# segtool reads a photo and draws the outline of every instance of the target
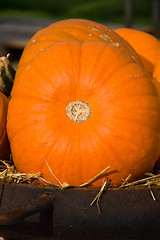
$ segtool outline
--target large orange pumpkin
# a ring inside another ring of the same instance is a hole
[[[120,28],[115,30],[116,34],[117,33],[127,41],[135,50],[140,56],[144,67],[148,73],[152,76],[154,67],[158,58],[159,58],[160,54],[160,42],[157,38],[150,34],[139,30],[127,28]]]
[[[127,54],[138,63],[142,65],[140,58],[133,48],[122,38],[108,27],[99,23],[93,21],[82,19],[71,19],[67,20],[56,22],[45,28],[36,33],[30,40],[25,48],[19,63],[17,74],[41,51],[45,51],[43,50],[54,43],[54,42],[59,41],[67,40],[71,41],[90,42],[95,42],[99,41],[104,42],[107,44],[111,44],[119,48],[125,49]]]
[[[0,93],[0,160],[7,160],[9,158],[10,152],[9,142],[8,140],[6,128],[7,116],[8,100],[6,96],[1,92]]]
[[[60,41],[51,45],[43,51],[36,55],[23,69],[16,77],[14,83],[9,104],[7,128],[14,162],[16,166],[21,172],[32,173],[40,172],[45,179],[59,184],[54,175],[62,182],[77,186],[89,180],[108,166],[111,166],[110,171],[92,184],[99,187],[103,179],[106,175],[112,180],[112,184],[118,185],[122,183],[122,178],[126,178],[131,173],[131,180],[143,177],[145,172],[151,171],[159,155],[160,112],[160,104],[156,90],[148,74],[121,49],[113,45],[100,42]]]

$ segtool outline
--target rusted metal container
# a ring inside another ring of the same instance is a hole
[[[100,190],[92,188],[76,189],[72,189],[60,190],[49,187],[30,184],[0,183],[1,202],[0,211],[0,235],[6,239],[31,240],[48,240],[55,239],[59,240],[64,239],[64,240],[81,239],[85,240],[93,239],[97,240],[101,239],[114,240],[141,240],[150,240],[159,239],[160,233],[160,187],[153,187],[152,189],[156,200],[153,200],[148,187],[138,188],[108,189],[103,195],[99,203],[101,211],[100,215],[99,213],[96,204],[91,207],[90,204]],[[17,213],[17,209],[19,216],[12,216]],[[18,212],[22,209],[22,214]]]

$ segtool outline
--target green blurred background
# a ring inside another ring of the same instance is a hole
[[[96,21],[104,24],[113,29],[120,27],[132,27],[152,34],[159,37],[160,29],[157,23],[157,18],[154,19],[153,8],[155,11],[155,16],[157,16],[157,8],[155,4],[159,3],[160,0],[25,0],[27,1],[19,0],[5,0],[1,1],[0,16],[0,56],[6,55],[9,51],[11,62],[15,62],[16,67],[19,59],[25,46],[34,33],[56,21],[71,18],[81,18]],[[126,8],[130,2],[130,7]]]
[[[101,22],[125,23],[124,10],[125,4],[125,0],[29,0],[25,1],[21,0],[5,0],[1,2],[0,16],[23,17],[52,18],[56,19],[77,18],[84,18]],[[146,25],[151,24],[152,18],[152,0],[133,0],[134,6],[134,16],[133,20],[134,24]]]

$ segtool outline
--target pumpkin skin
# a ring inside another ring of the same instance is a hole
[[[146,71],[152,76],[154,67],[160,55],[160,41],[155,37],[148,33],[141,31],[133,29],[127,28],[121,28],[114,30],[117,33],[127,41],[135,50],[139,55]]]
[[[133,60],[142,65],[140,58],[133,48],[122,38],[112,30],[106,26],[96,22],[84,19],[70,19],[66,20],[60,21],[54,23],[47,27],[37,32],[31,39],[26,46],[24,50],[18,65],[17,74],[23,69],[23,67],[27,65],[38,53],[54,43],[54,42],[67,40],[71,41],[90,42],[105,42],[106,44],[110,44],[116,46],[120,48],[125,49],[126,53],[130,55]]]
[[[8,139],[7,134],[6,126],[7,120],[7,115],[8,101],[7,97],[1,92],[0,93],[0,160],[8,160],[10,155],[10,148]]]
[[[156,90],[148,74],[126,54],[120,48],[100,42],[87,42],[83,43],[74,41],[62,41],[54,44],[38,54],[23,70],[15,79],[9,104],[7,126],[8,134],[11,146],[13,160],[19,171],[29,173],[35,173],[40,172],[45,179],[54,183],[59,183],[51,173],[44,159],[46,160],[51,170],[60,181],[76,186],[88,181],[108,166],[111,166],[110,171],[105,174],[98,180],[93,183],[93,186],[100,186],[105,176],[111,178],[112,184],[119,185],[122,183],[122,178],[126,178],[130,174],[132,174],[131,181],[144,176],[144,173],[152,169],[159,156],[160,109],[160,105]],[[66,108],[68,104],[77,100],[80,100],[88,103],[91,109],[91,114],[88,120],[79,123],[71,120],[66,113]]]
[[[159,57],[154,67],[153,74],[153,78],[157,78],[156,79],[160,84],[160,57]]]
[[[156,63],[154,67],[153,73],[153,77],[152,81],[153,81],[156,87],[159,97],[160,97],[160,58],[159,58]],[[160,171],[160,156],[159,158],[155,165],[154,170],[155,173],[159,173]]]

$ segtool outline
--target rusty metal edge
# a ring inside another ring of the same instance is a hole
[[[101,214],[98,213],[96,203],[93,207],[89,207],[91,202],[100,189],[92,188],[58,190],[51,187],[28,184],[2,183],[0,181],[0,187],[3,187],[3,193],[0,210],[7,210],[22,204],[34,199],[41,193],[48,191],[54,194],[55,198],[54,208],[52,211],[44,212],[40,215],[36,215],[11,227],[0,226],[0,235],[6,238],[10,238],[20,240],[37,239],[35,240],[66,239],[109,239],[113,240],[118,239],[137,240],[141,239],[152,240],[157,239],[160,233],[159,227],[160,223],[160,187],[155,185],[152,189],[157,200],[153,200],[149,188],[147,187],[136,188],[132,187],[125,189],[111,189],[106,191],[99,202],[101,210]]]

